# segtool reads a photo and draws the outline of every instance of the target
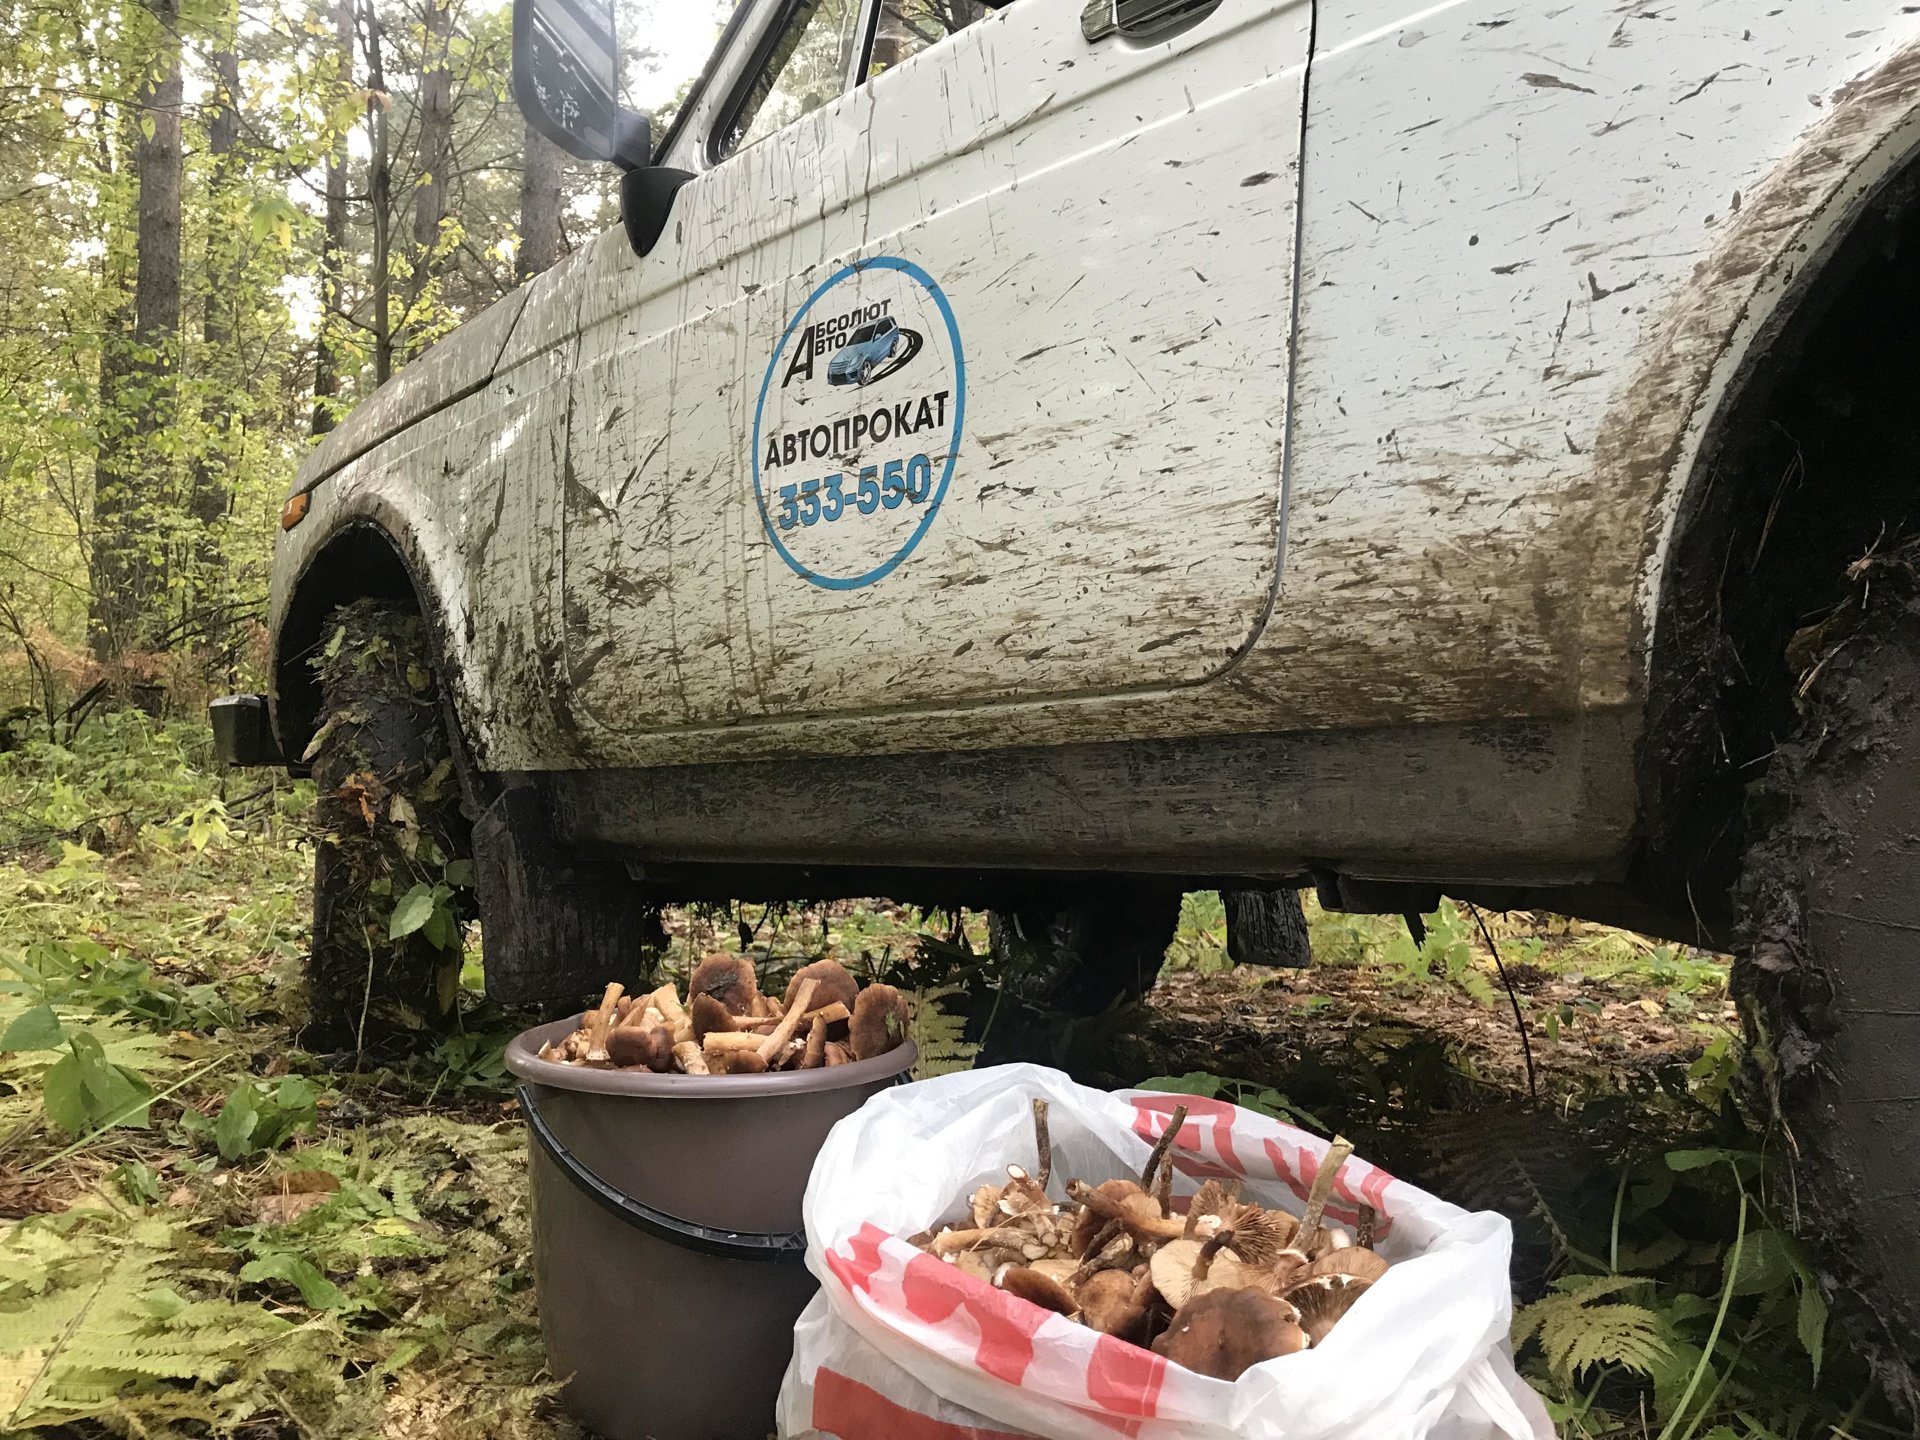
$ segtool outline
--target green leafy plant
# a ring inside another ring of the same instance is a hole
[[[312,1130],[318,1119],[318,1102],[323,1092],[310,1078],[293,1074],[276,1080],[239,1079],[231,1085],[216,1116],[210,1119],[195,1109],[184,1112],[183,1124],[188,1133],[210,1140],[224,1160],[233,1162],[259,1152],[275,1149],[297,1134]]]
[[[1296,1126],[1325,1133],[1326,1127],[1314,1115],[1295,1105],[1282,1093],[1271,1087],[1195,1070],[1180,1076],[1155,1076],[1141,1081],[1137,1088],[1169,1093],[1218,1098]]]

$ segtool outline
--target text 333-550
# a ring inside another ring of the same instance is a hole
[[[890,460],[883,466],[863,466],[851,480],[845,471],[780,487],[777,522],[782,530],[835,522],[852,510],[867,516],[882,508],[892,510],[904,503],[918,504],[927,500],[933,485],[933,462],[926,454],[916,454],[905,460]]]

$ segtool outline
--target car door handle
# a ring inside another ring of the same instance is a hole
[[[1221,0],[1088,0],[1081,17],[1083,37],[1091,44],[1120,32],[1139,39],[1153,39],[1198,20],[1216,8]]]

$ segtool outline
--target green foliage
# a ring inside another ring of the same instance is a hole
[[[912,1078],[918,1080],[971,1068],[981,1047],[964,1040],[965,1014],[948,1013],[942,1002],[964,999],[965,991],[960,986],[943,986],[925,990],[908,992],[910,1018],[908,1035],[919,1051]]]
[[[1436,978],[1459,988],[1481,1005],[1492,1006],[1498,998],[1492,982],[1476,954],[1471,924],[1451,901],[1443,900],[1437,912],[1425,918],[1426,934],[1417,946],[1403,924],[1401,932],[1386,946],[1382,960],[1399,984],[1413,986]]]
[[[242,1079],[233,1083],[214,1118],[209,1120],[199,1110],[187,1109],[181,1118],[186,1133],[211,1140],[224,1160],[234,1162],[260,1152],[276,1149],[298,1134],[313,1130],[318,1118],[318,1102],[324,1092],[307,1077],[292,1075],[275,1080]]]
[[[312,1363],[318,1347],[289,1320],[257,1306],[208,1295],[181,1294],[182,1274],[172,1255],[180,1233],[163,1221],[144,1221],[109,1230],[87,1222],[69,1226],[29,1222],[0,1237],[0,1351],[11,1361],[0,1373],[0,1429],[40,1428],[111,1416],[146,1430],[226,1412],[237,1419],[258,1408],[261,1386]]]
[[[1566,1214],[1542,1213],[1568,1269],[1553,1280],[1547,1294],[1516,1312],[1513,1339],[1523,1367],[1571,1434],[1603,1434],[1610,1422],[1601,1407],[1644,1412],[1669,1440],[1731,1426],[1736,1433],[1809,1440],[1845,1430],[1873,1385],[1857,1355],[1836,1368],[1826,1349],[1827,1309],[1810,1259],[1800,1242],[1769,1219],[1768,1172],[1761,1152],[1741,1145],[1672,1150],[1623,1172],[1610,1206]]]
[[[43,1102],[47,1116],[58,1127],[72,1136],[120,1125],[145,1127],[155,1091],[146,1078],[132,1068],[110,1062],[99,1037],[82,1030],[67,1037],[68,1051],[42,1076]]]
[[[1642,1275],[1565,1275],[1554,1281],[1552,1293],[1517,1313],[1512,1335],[1516,1347],[1536,1338],[1552,1374],[1564,1385],[1573,1386],[1582,1372],[1593,1366],[1618,1368],[1650,1378],[1656,1367],[1672,1357],[1662,1317],[1650,1308],[1618,1298],[1623,1292],[1644,1291],[1653,1283]]]
[[[1227,932],[1225,906],[1217,891],[1197,891],[1184,894],[1175,935],[1166,955],[1165,968],[1170,971],[1190,970],[1202,974],[1221,973],[1235,968],[1226,950]]]
[[[1195,1070],[1180,1076],[1156,1076],[1140,1081],[1137,1088],[1168,1093],[1218,1098],[1299,1127],[1326,1133],[1326,1127],[1313,1115],[1295,1105],[1275,1088]]]

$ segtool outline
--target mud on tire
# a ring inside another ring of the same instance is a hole
[[[314,663],[322,692],[320,725],[308,752],[317,793],[314,910],[309,979],[311,1006],[303,1042],[314,1049],[361,1048],[446,1028],[456,1019],[462,931],[472,912],[468,832],[422,618],[387,601],[359,601],[332,614]],[[422,917],[421,886],[435,898],[431,909]],[[415,895],[397,926],[396,907]]]
[[[1823,1290],[1897,1404],[1914,1415],[1920,1328],[1920,1265],[1913,1246],[1920,1209],[1920,610],[1911,555],[1900,565],[1875,565],[1874,583],[1821,627],[1802,632],[1789,652],[1809,677],[1798,733],[1775,752],[1764,783],[1749,796],[1749,833],[1759,837],[1746,856],[1740,895],[1744,917],[1733,984],[1749,1026],[1751,1098],[1772,1118],[1792,1183],[1781,1208],[1820,1252]]]

